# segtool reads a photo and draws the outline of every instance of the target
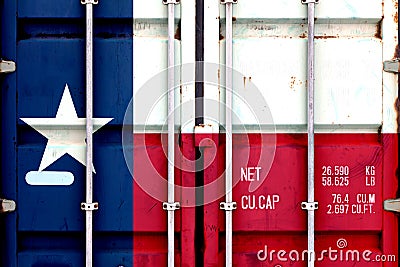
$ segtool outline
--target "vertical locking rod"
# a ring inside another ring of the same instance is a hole
[[[226,164],[226,203],[232,203],[232,112],[232,64],[232,52],[232,3],[226,3]],[[228,267],[232,266],[232,244],[233,240],[232,233],[232,210],[226,210],[226,266]]]
[[[307,76],[307,95],[308,131],[308,182],[308,196],[307,203],[302,202],[302,208],[307,210],[308,216],[308,251],[314,252],[314,211],[318,208],[318,204],[314,200],[314,56],[314,31],[315,9],[315,5],[319,0],[302,0],[302,4],[307,4],[308,12],[308,29]],[[308,267],[314,267],[314,258],[308,258]],[[313,253],[308,255],[314,255]]]
[[[92,207],[93,195],[93,140],[92,136],[93,132],[93,59],[93,4],[97,4],[97,2],[92,0],[92,1],[85,0],[80,2],[86,5],[86,203],[82,203],[81,208],[85,211],[86,217],[86,267],[93,267],[93,212],[94,208],[86,208],[88,207]]]
[[[174,9],[175,7],[173,3],[169,3],[168,6],[168,202],[173,204],[174,200],[174,167],[175,163],[174,158],[174,137],[175,133],[174,130],[175,126],[174,113],[174,78],[174,59],[175,55],[174,38],[174,27],[175,29],[174,16],[175,18]],[[174,267],[174,210],[168,210],[168,267]]]
[[[164,209],[167,210],[168,230],[168,267],[174,267],[174,258],[175,254],[174,250],[174,213],[177,208],[179,208],[179,204],[175,203],[174,188],[175,187],[174,170],[175,163],[174,158],[175,152],[174,154],[175,122],[175,115],[174,111],[175,107],[175,78],[174,74],[175,56],[174,36],[175,34],[175,4],[179,4],[179,0],[163,0],[163,3],[167,5],[168,9],[168,88],[167,86],[168,94],[168,111],[167,115],[168,129],[168,172],[168,203],[164,203]]]
[[[232,12],[233,4],[238,2],[235,0],[221,0],[221,4],[225,4],[226,14],[226,63],[225,61],[226,69],[226,75],[225,88],[226,98],[225,102],[226,106],[226,156],[225,187],[225,203],[221,203],[221,209],[225,209],[226,223],[226,260],[225,266],[230,267],[232,266],[232,243],[233,239],[232,228],[232,211],[236,208],[236,204],[232,202],[232,130],[232,92],[233,88],[232,83],[233,50],[233,37]]]
[[[86,7],[86,78],[86,140],[87,144],[86,151],[86,203],[92,203],[93,199],[93,172],[92,168],[93,156],[93,140],[92,136],[93,130],[93,123],[92,119],[93,115],[93,42],[93,4],[87,4]],[[86,210],[86,267],[92,267],[93,265],[92,245],[93,237],[93,210]]]

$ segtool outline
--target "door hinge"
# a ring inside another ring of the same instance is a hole
[[[88,203],[82,202],[81,205],[81,210],[86,211],[94,211],[99,209],[99,203],[97,202],[92,203]]]
[[[386,61],[383,62],[383,69],[385,72],[394,73],[399,73],[400,65],[400,59],[398,58],[395,59]]]
[[[384,201],[384,210],[386,211],[390,211],[400,213],[400,199],[389,199]]]
[[[177,4],[175,5],[180,4],[180,0],[163,0],[163,4],[167,5],[170,4]]]
[[[163,210],[172,211],[174,211],[180,209],[180,203],[178,202],[171,203],[167,202],[163,202]]]
[[[15,62],[11,61],[0,60],[0,73],[10,73],[15,71],[16,69],[16,67]]]
[[[12,212],[15,211],[16,207],[16,205],[15,201],[11,200],[4,199],[0,199],[0,213]]]
[[[307,4],[311,3],[318,4],[319,2],[319,0],[301,0],[302,4]]]
[[[98,4],[98,0],[81,0],[81,4],[84,5],[88,4],[97,5]]]
[[[302,202],[301,205],[301,209],[306,210],[317,210],[318,208],[318,202]]]
[[[227,4],[228,3],[237,4],[238,0],[221,0],[221,4]]]
[[[232,211],[237,209],[237,203],[235,202],[221,202],[220,205],[220,209],[223,210],[228,211]]]

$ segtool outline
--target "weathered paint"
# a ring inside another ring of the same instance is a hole
[[[394,104],[397,98],[397,77],[382,71],[382,61],[393,58],[393,50],[397,44],[396,1],[321,1],[316,7],[316,132],[316,199],[321,206],[316,212],[316,249],[320,251],[329,247],[337,248],[337,240],[345,239],[349,249],[372,249],[373,255],[390,254],[398,255],[398,246],[395,215],[382,210],[382,200],[396,196],[397,180],[396,176],[397,162],[396,110]],[[265,266],[257,258],[257,252],[266,244],[272,249],[296,249],[300,251],[306,248],[306,213],[300,209],[300,203],[306,199],[306,90],[306,53],[307,39],[306,10],[303,5],[287,1],[269,2],[255,0],[237,3],[234,8],[234,67],[240,75],[234,77],[234,89],[238,97],[234,99],[234,107],[236,130],[234,146],[234,179],[240,179],[241,167],[264,166],[257,161],[260,151],[269,145],[261,143],[259,133],[265,136],[276,131],[276,152],[270,171],[264,169],[266,179],[256,191],[249,191],[249,182],[238,182],[232,193],[239,207],[234,213],[234,266]],[[180,139],[180,145],[188,159],[194,160],[194,146],[201,145],[204,158],[211,160],[204,169],[204,184],[211,184],[224,173],[224,136],[204,133],[192,135],[194,127],[184,127]],[[212,266],[224,266],[224,213],[217,208],[222,198],[204,206],[204,244],[194,244],[203,248],[205,264]],[[216,2],[209,1],[206,8],[210,18],[205,22],[213,26],[219,18],[221,24],[219,33],[211,26],[205,32],[207,61],[224,63],[224,10],[221,6],[219,13],[215,13]],[[224,121],[224,108],[212,105],[219,101],[224,101],[224,89],[211,83],[218,81],[223,84],[225,71],[217,69],[209,74],[205,99],[212,100],[205,107],[205,113],[211,118],[218,118],[222,126]],[[347,179],[339,176],[338,185],[323,186],[321,169],[328,166],[349,167],[351,183],[347,186],[339,185]],[[248,106],[244,100],[254,92],[260,92],[272,113],[273,121],[258,121],[254,114],[262,114],[265,106],[259,105]],[[204,193],[204,199],[218,196],[224,189],[223,183]],[[376,167],[374,185],[365,176],[366,167]],[[183,91],[181,103],[188,102],[195,97],[188,91]],[[315,266],[327,266],[335,263],[326,259]],[[159,137],[151,133],[148,147]],[[355,262],[340,262],[340,266],[354,266]],[[348,202],[331,203],[338,197]],[[182,172],[182,177],[193,178],[190,173]],[[290,262],[296,266],[304,266],[305,262]],[[243,122],[247,127],[247,135],[240,126]],[[283,264],[275,259],[267,264]],[[397,263],[387,262],[384,266],[396,266]],[[347,213],[337,215],[344,209],[349,205]],[[366,266],[366,262],[360,261],[357,266]],[[383,266],[376,262],[367,266]],[[214,145],[204,145],[213,139]],[[255,205],[253,210],[249,209],[249,204]],[[184,236],[183,232],[180,240],[188,240]],[[183,126],[190,120],[182,120]],[[153,124],[162,123],[162,118]],[[243,200],[248,205],[243,209]],[[181,31],[181,36],[185,36],[185,31]]]
[[[316,249],[338,248],[338,241],[347,242],[346,248],[374,251],[372,255],[393,254],[398,257],[397,220],[394,214],[382,210],[381,201],[396,197],[397,183],[397,75],[382,72],[382,62],[398,56],[397,1],[323,0],[317,5],[316,36],[316,197],[320,204],[316,217]],[[284,263],[277,260],[262,262],[256,256],[267,245],[269,250],[294,249],[301,251],[306,248],[306,213],[300,209],[300,203],[306,199],[306,68],[306,10],[300,2],[284,1],[240,0],[234,7],[234,68],[239,71],[234,78],[236,97],[234,101],[235,123],[233,171],[237,182],[233,194],[239,206],[234,213],[234,266],[261,266]],[[54,171],[71,171],[76,179],[70,186],[41,187],[28,185],[24,179],[30,171],[38,169],[46,147],[46,139],[23,123],[20,118],[55,118],[65,84],[69,83],[78,118],[84,117],[84,42],[80,19],[85,9],[76,1],[53,2],[5,1],[1,10],[2,36],[1,56],[17,62],[17,72],[2,78],[2,157],[1,196],[16,200],[18,211],[7,215],[1,235],[1,263],[5,266],[81,266],[84,261],[83,236],[83,214],[79,208],[83,195],[83,164],[66,154],[45,167]],[[153,198],[136,183],[132,183],[131,176],[126,168],[120,144],[120,131],[126,107],[132,95],[136,95],[144,84],[166,67],[167,49],[166,7],[161,3],[136,0],[132,11],[132,1],[112,2],[103,0],[95,9],[96,24],[95,31],[95,116],[99,118],[115,118],[95,134],[95,200],[101,203],[94,220],[96,235],[94,242],[96,266],[162,266],[167,262],[166,213],[162,209],[161,200]],[[175,95],[181,134],[176,136],[176,163],[176,184],[193,189],[176,191],[176,199],[185,207],[176,213],[175,261],[177,266],[192,266],[199,256],[210,266],[224,266],[224,213],[218,209],[224,193],[224,182],[212,183],[219,177],[223,177],[225,136],[217,132],[224,120],[224,107],[215,103],[224,101],[224,92],[217,82],[225,80],[223,70],[209,67],[206,79],[216,83],[206,85],[207,106],[205,112],[214,131],[194,133],[194,67],[177,67],[176,82],[185,81]],[[150,114],[138,107],[152,95],[165,96],[166,79],[153,84],[152,90],[134,99],[134,173],[138,181],[145,181],[162,198],[166,198],[166,157],[162,142],[166,111],[166,97],[158,98]],[[176,5],[176,63],[194,63],[195,19],[195,0]],[[224,12],[218,1],[206,1],[205,59],[209,62],[224,64]],[[212,185],[204,190],[204,200],[216,198],[204,207],[204,243],[196,241],[195,216],[195,158],[197,145],[203,150],[204,183]],[[340,185],[347,180],[342,176],[334,186],[320,173],[336,166],[349,166],[349,186]],[[255,93],[260,93],[271,112],[273,121],[254,115],[268,113],[263,105],[249,105],[245,102]],[[267,161],[258,162],[260,151],[271,147],[270,140],[275,140],[274,159],[270,167]],[[250,189],[248,184],[256,182],[258,173],[268,175],[260,187]],[[382,264],[375,262],[367,266],[396,266],[397,262]],[[325,260],[316,266],[339,265]],[[374,166],[374,179],[365,172]],[[354,262],[341,262],[340,266],[354,266]],[[289,262],[294,266],[304,266],[304,262]],[[348,214],[335,214],[345,209],[349,205]],[[132,13],[134,17],[132,50]],[[141,130],[145,124],[150,131]]]
[[[85,123],[85,28],[84,19],[85,7],[78,1],[68,1],[60,2],[36,1],[3,1],[0,8],[1,26],[1,58],[16,61],[16,72],[1,77],[2,111],[2,159],[0,196],[16,201],[17,210],[1,217],[0,244],[0,266],[85,266],[85,232],[84,213],[80,208],[84,198],[85,176],[81,153],[86,147],[81,134]],[[132,1],[104,2],[94,8],[96,25],[94,31],[94,118],[115,118],[111,122],[99,129],[94,136],[94,165],[96,169],[94,176],[94,200],[99,202],[99,210],[94,213],[94,256],[95,266],[132,266],[132,239],[133,211],[132,179],[124,160],[120,138],[124,114],[132,95]],[[28,173],[39,169],[47,144],[47,138],[23,122],[23,118],[49,132],[61,142],[55,145],[48,155],[42,176],[50,175],[56,180],[60,172],[70,172],[74,179],[72,185],[29,185],[25,179]],[[77,135],[65,135],[65,127],[53,123],[58,114],[62,117],[61,124],[71,122],[66,119],[77,115],[72,121],[76,128],[68,128]],[[67,83],[70,94],[66,112],[57,112]],[[71,145],[76,145],[76,153],[72,152]],[[70,152],[61,156],[63,148]]]

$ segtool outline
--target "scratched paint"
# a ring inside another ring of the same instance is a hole
[[[336,245],[339,240],[348,242],[348,248],[373,249],[375,254],[397,253],[398,242],[391,237],[397,226],[394,215],[382,210],[383,199],[395,197],[397,159],[396,110],[397,79],[382,71],[382,62],[393,57],[397,32],[394,16],[396,8],[392,1],[368,0],[325,0],[316,5],[316,84],[315,121],[316,133],[316,196],[321,206],[316,215],[316,247],[322,249]],[[239,180],[243,171],[246,175],[233,190],[234,198],[239,209],[233,212],[234,228],[234,263],[238,266],[266,266],[257,259],[257,253],[263,244],[275,249],[306,249],[306,214],[298,205],[306,199],[307,156],[306,115],[306,73],[307,37],[306,6],[287,0],[273,2],[256,0],[250,0],[234,5],[233,38],[233,65],[239,75],[234,75],[234,90],[240,96],[256,91],[262,95],[266,105],[248,105],[239,98],[233,98],[234,126],[248,127],[249,134],[234,133],[234,179]],[[176,241],[182,249],[175,253],[180,266],[192,266],[198,250],[210,266],[224,266],[224,215],[217,200],[204,207],[204,244],[196,244],[194,224],[190,217],[196,216],[194,210],[189,207],[176,212],[176,232],[182,234]],[[160,97],[147,118],[139,107],[141,102],[149,98],[143,95],[136,100],[135,121],[138,125],[148,123],[152,132],[135,131],[135,173],[147,182],[165,178],[167,161],[162,143],[162,126],[167,118],[165,97]],[[137,61],[134,72],[135,93],[151,78],[166,67],[166,34],[165,15],[157,5],[153,15],[147,10],[141,16],[138,8],[137,33],[134,44]],[[135,213],[150,215],[157,219],[148,222],[136,217],[136,263],[141,264],[148,263],[165,264],[166,216],[158,209],[160,204],[135,185]],[[194,127],[191,121],[178,116],[189,113],[193,107],[181,105],[188,99],[194,101],[193,88],[189,86],[179,88],[180,97],[176,95],[178,119],[183,125],[176,145],[182,152],[177,158],[185,156],[184,163],[195,159],[195,147],[202,143],[200,134],[193,138]],[[224,7],[217,1],[209,1],[210,25],[217,25],[204,33],[207,41],[207,60],[225,64],[225,20]],[[204,133],[204,144],[216,143],[203,146],[204,157],[213,159],[204,172],[204,183],[211,183],[223,174],[224,168],[225,136],[222,132]],[[265,163],[256,161],[259,151],[271,144],[260,142],[260,135],[272,135],[276,134],[276,154],[269,173],[265,172]],[[182,53],[176,62],[190,62],[190,45],[184,42],[194,34],[182,23],[180,31],[180,39],[176,41],[176,54]],[[194,186],[194,166],[192,170],[176,168],[176,180],[179,185]],[[206,86],[213,91],[209,94],[215,103],[226,101],[223,86]],[[210,114],[217,114],[214,122],[223,129],[225,117],[222,103],[218,108],[207,107]],[[249,190],[249,184],[257,180],[257,170],[266,175],[264,183],[254,191]],[[260,125],[256,114],[264,114],[267,105],[271,112],[273,120]],[[176,199],[185,203],[193,201],[194,196],[179,190]],[[328,173],[336,168],[350,171],[348,176],[329,177]],[[161,82],[151,91],[158,95],[163,95],[165,84]],[[161,187],[153,187],[157,194],[166,195],[165,181]],[[210,73],[224,83],[224,70]],[[145,242],[157,255],[143,255]],[[184,70],[177,70],[177,82],[184,77]],[[317,266],[331,266],[333,262],[325,261]],[[340,266],[353,266],[354,263],[340,263]],[[216,192],[204,192],[204,197],[208,197]],[[267,264],[283,264],[275,259]],[[155,18],[161,18],[161,23],[150,21]],[[303,261],[292,266],[306,266]],[[224,190],[221,184],[218,194]],[[143,2],[138,7],[145,9]],[[359,266],[368,266],[365,261]],[[389,262],[387,266],[398,266]]]

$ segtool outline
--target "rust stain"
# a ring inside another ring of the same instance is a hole
[[[290,79],[289,84],[289,88],[294,91],[296,91],[296,87],[301,87],[303,85],[303,81],[294,76],[291,76]]]
[[[264,31],[268,31],[275,30],[276,28],[275,26],[259,25],[254,25],[253,28],[255,30]]]
[[[244,76],[243,78],[244,88],[246,87],[246,80],[248,78]]]
[[[322,36],[315,36],[315,39],[328,39],[339,38],[339,36],[337,35],[333,36],[335,35],[324,35]]]
[[[289,85],[290,89],[294,89],[294,86],[296,81],[296,77],[292,76],[290,77],[290,81]]]
[[[380,21],[376,26],[376,31],[374,36],[379,39],[383,38],[382,37],[382,21]]]
[[[397,44],[395,49],[394,58],[400,58],[400,49],[398,44]]]
[[[303,38],[307,38],[307,34],[308,33],[304,32],[298,37]]]
[[[250,75],[249,80],[249,84],[252,80],[252,77]]]
[[[238,19],[234,16],[233,15],[232,20],[233,22],[237,20]]]
[[[176,31],[174,37],[175,39],[180,40],[181,40],[181,20],[179,20]]]

